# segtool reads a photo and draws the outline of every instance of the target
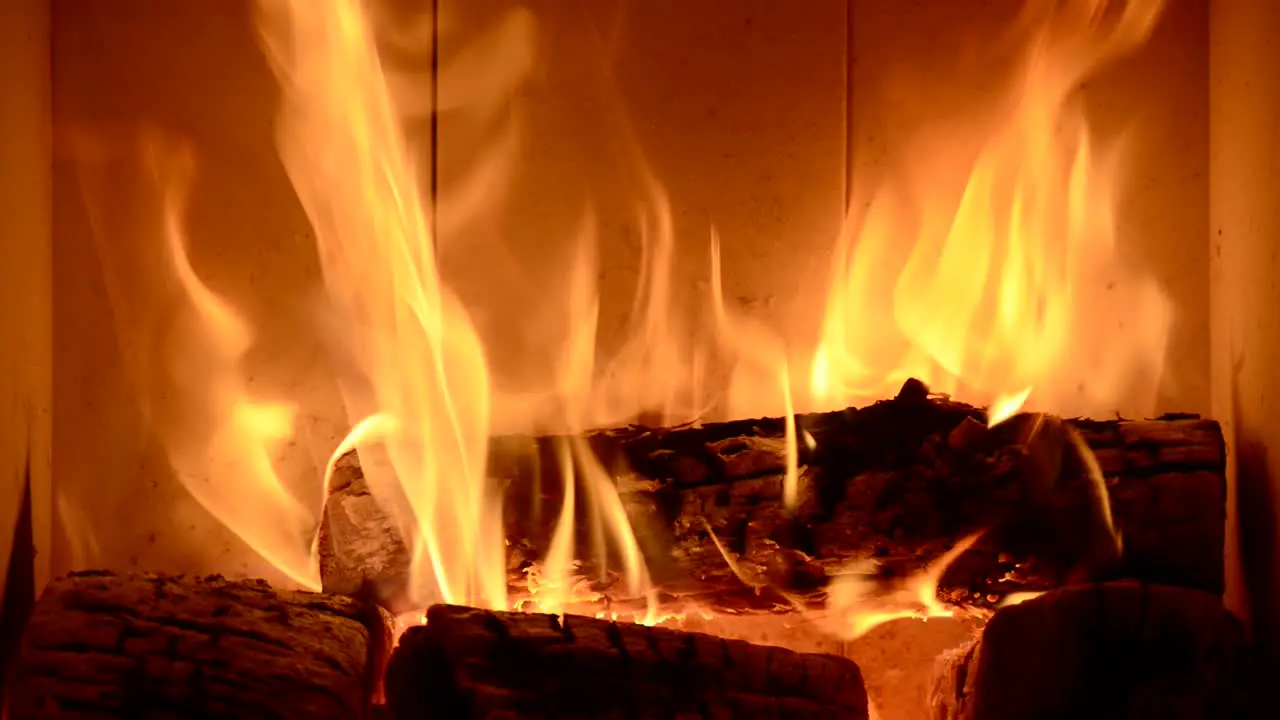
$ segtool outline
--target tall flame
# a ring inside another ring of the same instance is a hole
[[[411,595],[416,599],[506,607],[505,552],[500,513],[502,504],[485,472],[489,416],[489,382],[483,349],[465,311],[439,277],[427,215],[368,19],[359,0],[337,0],[318,4],[299,0],[264,0],[263,34],[284,89],[280,122],[280,147],[285,166],[311,220],[329,293],[345,316],[350,346],[356,349],[361,377],[347,379],[345,391],[353,415],[385,417],[382,442],[363,456],[385,458],[385,463],[365,462],[370,489],[384,507],[397,508],[414,546]]]
[[[171,155],[152,147],[152,158],[158,173],[164,174],[164,235],[172,270],[191,306],[193,332],[203,337],[196,341],[205,348],[202,360],[195,360],[192,345],[181,362],[201,363],[201,377],[184,388],[206,406],[202,419],[210,421],[204,433],[182,435],[178,428],[160,429],[170,435],[167,445],[171,462],[180,480],[202,505],[287,576],[306,587],[319,590],[319,573],[308,552],[308,535],[314,528],[314,515],[287,490],[272,465],[272,453],[292,437],[294,408],[290,404],[257,402],[249,395],[240,364],[253,342],[249,326],[227,302],[203,283],[188,259],[182,221],[185,195],[189,182],[190,158],[180,149]],[[190,443],[201,442],[199,450]]]
[[[965,137],[962,123],[947,124],[948,143],[913,167],[912,182],[878,187],[864,216],[851,216],[839,247],[822,339],[811,366],[811,389],[817,402],[836,406],[852,399],[884,397],[909,376],[922,378],[933,388],[992,406],[992,422],[1014,414],[1024,402],[1057,412],[1114,412],[1123,387],[1142,371],[1158,377],[1169,323],[1168,303],[1151,279],[1128,273],[1114,253],[1116,168],[1095,151],[1075,89],[1104,62],[1133,49],[1146,39],[1163,5],[1158,0],[1045,2],[1031,1],[1016,28],[1026,34],[1025,52],[999,117],[974,137]],[[976,141],[981,150],[968,165],[959,198],[949,189],[951,155]],[[1132,312],[1129,330],[1099,342],[1105,319]]]

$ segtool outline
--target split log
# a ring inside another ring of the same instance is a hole
[[[1199,591],[1125,581],[1067,588],[997,611],[974,642],[940,657],[930,704],[935,720],[990,720],[1038,718],[1180,719],[1265,717],[1248,700],[1241,625],[1223,609],[1220,597]]]
[[[616,623],[579,616],[492,612],[463,607],[438,605],[428,609],[426,625],[407,629],[390,661],[386,680],[388,707],[397,720],[482,717],[527,718],[576,717],[841,718],[865,720],[868,716],[867,697],[859,670],[851,660],[833,655],[801,654],[786,649],[631,623]]]
[[[799,505],[792,511],[783,506],[784,419],[772,418],[669,429],[631,427],[591,434],[586,439],[595,457],[609,470],[641,544],[650,573],[664,597],[691,601],[721,612],[791,611],[797,603],[820,606],[833,579],[858,568],[884,596],[900,595],[902,580],[919,574],[970,535],[985,532],[942,576],[937,595],[946,603],[985,615],[1011,593],[1044,591],[1082,580],[1126,578],[1222,593],[1225,520],[1225,448],[1218,423],[1186,414],[1139,421],[1063,420],[1024,414],[988,430],[984,410],[933,395],[918,381],[909,381],[896,398],[858,409],[796,416],[800,443]],[[563,437],[507,437],[491,441],[490,476],[505,484],[508,567],[513,593],[523,591],[527,572],[547,553],[563,490],[557,448]],[[615,574],[604,572],[591,553],[590,516],[579,502],[578,549],[593,590],[612,602],[626,601]],[[1088,459],[1095,460],[1106,486],[1093,483]],[[1112,522],[1123,539],[1121,554],[1107,528]],[[1079,437],[1090,451],[1074,451],[1070,437]],[[359,465],[352,456],[344,471],[359,476]]]
[[[319,567],[325,592],[374,600],[395,613],[414,610],[406,595],[410,555],[401,533],[387,513],[383,512],[367,483],[355,452],[339,457],[332,472],[317,543]]]
[[[81,572],[53,582],[45,589],[26,628],[10,689],[9,716],[15,720],[55,717],[120,717],[358,718],[367,716],[373,689],[380,676],[390,637],[378,610],[349,598],[314,593],[275,590],[262,581],[230,581],[218,576],[198,578],[147,574],[123,576],[105,572]]]

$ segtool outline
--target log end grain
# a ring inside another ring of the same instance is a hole
[[[452,606],[433,606],[428,612],[427,625],[410,629],[402,637],[387,669],[387,702],[398,720],[432,717],[484,717],[496,714],[509,718],[583,717],[868,718],[867,699],[859,669],[852,661],[838,656],[797,653],[786,649],[661,628],[582,617],[495,612]]]
[[[273,589],[263,581],[235,581],[216,576],[198,578],[144,574],[122,576],[106,572],[84,572],[56,580],[46,588],[26,628],[9,695],[9,716],[15,720],[52,717],[124,717],[360,718],[366,714],[389,637],[381,616],[367,605],[345,597]]]

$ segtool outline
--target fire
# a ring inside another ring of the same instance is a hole
[[[863,563],[835,577],[828,588],[828,599],[822,624],[834,634],[851,639],[859,637],[878,625],[897,619],[951,617],[954,612],[937,600],[937,587],[944,571],[980,537],[981,533],[975,533],[963,539],[918,574],[903,579],[886,590],[881,582],[870,579],[870,571],[874,569],[874,562]]]
[[[312,222],[327,290],[345,321],[359,373],[340,379],[352,418],[382,418],[379,442],[360,447],[370,489],[383,507],[394,511],[413,547],[410,595],[425,604],[436,600],[505,609],[507,597],[500,497],[485,472],[490,405],[485,354],[467,313],[439,276],[428,214],[401,127],[402,123],[382,69],[369,19],[358,0],[317,4],[287,0],[262,3],[264,40],[284,90],[280,121],[280,152],[298,195]]]
[[[978,404],[991,404],[993,424],[1024,406],[1065,414],[1112,413],[1135,376],[1158,377],[1169,324],[1169,303],[1152,280],[1125,268],[1114,249],[1118,166],[1095,148],[1076,90],[1100,65],[1141,45],[1161,11],[1161,2],[1092,0],[1041,2],[1032,0],[1015,28],[1025,35],[1025,49],[998,116],[967,136],[972,118],[959,118],[945,125],[946,142],[917,157],[902,181],[876,186],[864,213],[850,215],[841,239],[820,344],[811,363],[810,387],[816,403],[831,407],[888,396],[908,377],[921,378],[932,388]],[[1107,335],[1103,321],[1124,313],[1128,330]],[[967,147],[979,150],[968,160]]]
[[[1059,413],[1108,413],[1134,375],[1157,377],[1169,324],[1169,305],[1153,281],[1128,269],[1116,255],[1114,210],[1119,180],[1114,157],[1097,149],[1074,89],[1098,67],[1142,43],[1159,15],[1161,2],[1031,2],[1018,25],[1026,46],[998,115],[970,136],[949,127],[963,170],[954,178],[955,157],[919,160],[902,181],[875,186],[865,212],[851,213],[841,234],[818,346],[797,349],[771,328],[736,315],[724,303],[718,237],[711,233],[707,328],[698,326],[673,290],[675,234],[670,199],[640,161],[642,271],[629,339],[610,359],[597,359],[598,286],[593,215],[585,210],[579,252],[564,276],[562,308],[568,329],[548,387],[538,388],[536,413],[498,391],[477,327],[437,265],[436,228],[461,228],[490,202],[507,176],[516,131],[508,129],[450,203],[427,204],[404,125],[414,106],[382,63],[372,18],[363,0],[259,0],[264,44],[283,89],[278,145],[287,172],[312,224],[325,287],[352,362],[339,375],[351,430],[332,457],[358,448],[370,491],[395,520],[412,549],[410,597],[423,606],[440,602],[510,609],[501,488],[485,464],[495,419],[537,421],[569,434],[655,415],[664,424],[702,420],[715,409],[732,417],[786,414],[783,503],[790,511],[800,503],[800,442],[815,443],[794,417],[798,410],[838,407],[891,396],[908,376],[989,408],[993,425],[1029,406]],[[165,219],[169,269],[183,292],[201,365],[200,431],[164,428],[174,467],[197,499],[265,558],[302,586],[319,586],[312,545],[317,514],[288,491],[272,464],[273,452],[292,436],[294,405],[261,403],[250,396],[238,366],[251,342],[250,327],[227,302],[202,283],[185,252],[180,221],[182,174],[170,177]],[[635,531],[613,478],[580,436],[556,446],[564,482],[551,543],[516,606],[561,613],[595,600],[585,568],[617,574],[638,620],[653,623],[664,617]],[[832,583],[827,613],[840,635],[858,635],[889,618],[949,615],[936,599],[937,582],[947,565],[973,542],[971,537],[892,591],[872,590],[864,573],[852,572]],[[515,13],[461,60],[478,81],[449,103],[500,104],[534,63],[533,24],[528,13]],[[1132,313],[1126,334],[1100,338],[1095,317]],[[712,361],[728,358],[729,379],[713,381]],[[691,323],[703,332],[691,343],[679,331]]]
[[[173,271],[191,305],[195,329],[209,349],[197,397],[206,403],[206,432],[171,437],[169,458],[182,483],[203,506],[291,579],[311,589],[319,589],[318,571],[309,554],[306,539],[314,524],[311,513],[289,493],[273,467],[272,456],[278,448],[292,437],[294,408],[288,404],[258,402],[251,397],[239,367],[253,340],[247,324],[223,299],[202,283],[189,261],[181,221],[186,180],[178,176],[167,183],[164,224],[168,252]],[[205,445],[199,450],[189,444],[194,440]]]
[[[313,224],[327,290],[345,318],[343,342],[358,360],[359,374],[342,380],[355,429],[334,455],[359,446],[368,484],[381,505],[394,510],[413,545],[411,598],[420,603],[445,602],[505,609],[510,606],[499,484],[486,473],[487,442],[491,429],[492,389],[483,346],[466,311],[440,275],[436,261],[430,209],[424,205],[402,126],[402,108],[380,63],[372,23],[359,0],[342,0],[322,6],[296,1],[264,2],[263,33],[284,90],[279,143],[286,168]],[[575,600],[577,556],[575,519],[580,490],[593,522],[594,566],[606,573],[609,547],[618,552],[626,595],[644,599],[646,621],[656,619],[656,601],[639,546],[614,484],[583,441],[574,439],[559,445],[565,492],[551,546],[531,585],[539,608],[558,613]],[[591,234],[586,231],[567,295],[571,331],[551,394],[560,410],[557,425],[570,432],[585,430],[606,394],[588,382],[594,375],[595,288],[591,283]],[[670,246],[669,213],[659,207],[647,300],[641,307],[643,351],[675,347],[657,336],[666,312]],[[498,34],[517,47],[509,50],[514,58],[529,57],[529,22],[509,19]],[[503,174],[493,160],[480,167],[480,187]],[[641,356],[645,369],[668,366]],[[498,93],[515,81],[495,84]]]
[[[527,608],[562,614],[570,607],[597,599],[578,573],[575,531],[578,487],[583,487],[590,523],[591,559],[601,579],[608,573],[609,547],[616,548],[621,558],[625,593],[627,598],[643,598],[645,608],[642,619],[652,625],[658,616],[657,598],[649,579],[646,563],[615,485],[580,433],[557,440],[557,459],[563,476],[564,498],[550,548],[530,585],[532,603]],[[557,424],[575,434],[588,429],[591,415],[600,396],[594,382],[595,328],[599,302],[591,278],[594,273],[594,239],[587,221],[581,237],[579,258],[569,279],[567,315],[571,318],[571,334],[558,367],[554,394],[562,413]]]

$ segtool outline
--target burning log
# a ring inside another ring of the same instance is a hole
[[[335,461],[317,543],[319,566],[325,592],[351,596],[372,596],[379,604],[396,612],[413,610],[405,595],[410,555],[399,529],[394,525],[390,516],[381,510],[366,481],[355,453],[349,453]]]
[[[9,695],[9,717],[18,720],[58,716],[131,717],[358,718],[366,716],[390,638],[378,610],[346,597],[271,589],[264,581],[230,581],[217,576],[199,578],[83,572],[53,582],[45,589],[25,632]]]
[[[1084,580],[1127,578],[1222,593],[1225,508],[1225,448],[1218,423],[1186,414],[1139,421],[1062,420],[1040,415],[1020,415],[988,430],[984,410],[929,394],[923,383],[910,380],[896,398],[858,409],[797,416],[799,504],[790,510],[782,502],[786,472],[783,418],[768,418],[680,428],[631,427],[592,434],[585,439],[594,455],[610,472],[660,593],[724,612],[779,611],[823,604],[833,581],[856,567],[878,596],[901,595],[903,583],[924,573],[949,551],[982,533],[941,575],[936,591],[941,602],[985,615],[1010,594],[1043,591]],[[557,445],[564,437],[505,437],[491,441],[490,475],[507,483],[505,516],[511,586],[517,595],[549,547],[564,486]],[[591,591],[614,603],[627,600],[614,573],[604,572],[592,550],[589,513],[579,508],[577,548]],[[360,476],[353,456],[344,460],[344,472]],[[331,505],[351,501],[334,495]]]
[[[867,698],[859,670],[852,661],[838,656],[797,653],[786,649],[637,624],[612,622],[579,616],[493,612],[464,607],[439,605],[429,608],[426,625],[406,630],[388,665],[386,681],[388,706],[396,720],[416,720],[429,717],[489,717],[522,718],[569,717],[809,717],[867,719]]]
[[[993,720],[1035,717],[1180,718],[1231,718],[1264,717],[1262,713],[1252,714],[1244,685],[1242,629],[1215,595],[1193,590],[1126,581],[1065,588],[996,612],[978,639],[940,658],[930,705],[936,720]]]

